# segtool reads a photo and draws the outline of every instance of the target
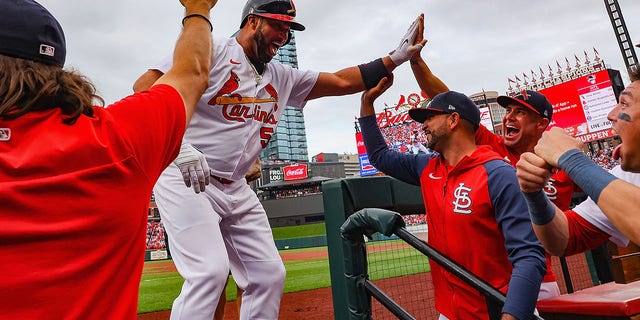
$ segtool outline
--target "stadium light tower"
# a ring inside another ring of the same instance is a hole
[[[631,41],[628,30],[624,21],[620,6],[617,0],[604,0],[605,5],[615,34],[627,69],[633,66],[638,66],[638,61],[634,47]]]

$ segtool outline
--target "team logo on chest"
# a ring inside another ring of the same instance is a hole
[[[250,119],[263,123],[259,133],[262,147],[266,147],[274,132],[278,122],[277,116],[279,97],[278,92],[272,84],[268,83],[263,87],[261,97],[248,97],[241,94],[246,90],[241,89],[241,78],[231,70],[229,76],[218,92],[208,101],[208,105],[221,107],[222,116],[228,121],[239,122],[243,123]]]
[[[464,185],[464,183],[460,183],[458,187],[454,191],[454,195],[455,199],[452,203],[454,207],[453,210],[454,213],[463,214],[471,214],[472,212],[470,208],[472,204],[472,201],[469,195],[472,189]]]
[[[547,184],[543,189],[545,193],[550,200],[556,200],[557,198],[557,193],[558,193],[557,189],[553,184],[556,180],[551,178],[547,183]]]

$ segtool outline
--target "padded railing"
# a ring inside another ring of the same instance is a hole
[[[404,222],[399,213],[387,210],[374,208],[370,208],[357,211],[347,219],[341,228],[341,234],[343,241],[343,247],[346,257],[344,261],[345,275],[347,286],[347,299],[349,306],[349,319],[371,319],[371,306],[370,297],[376,298],[379,302],[400,319],[415,319],[411,315],[379,289],[368,279],[364,236],[371,237],[374,233],[379,232],[387,236],[394,234],[447,270],[477,290],[484,296],[488,309],[489,319],[496,320],[501,318],[501,311],[506,299],[505,295],[495,288],[419,239],[404,228]],[[534,315],[533,319],[542,319]]]
[[[342,239],[341,227],[349,217],[357,211],[367,208],[378,208],[393,211],[401,215],[418,214],[425,213],[420,187],[407,184],[396,179],[386,176],[375,176],[373,177],[338,179],[323,183],[322,187],[330,271],[332,296],[335,319],[368,319],[367,310],[371,309],[371,300],[369,294],[361,295],[361,290],[366,288],[370,294],[384,305],[388,301],[387,297],[370,282],[365,282],[366,274],[361,272],[366,263],[365,248],[357,243],[345,244]],[[446,260],[437,252],[409,233],[403,228],[391,231],[434,260]],[[480,282],[476,284],[479,289],[490,293],[490,310],[501,309],[504,299]],[[410,315],[404,314],[403,310],[394,307],[389,310],[401,319],[411,319]],[[453,270],[461,270],[454,264],[442,263]]]
[[[388,209],[404,214],[421,214],[425,212],[422,198],[419,187],[408,184],[387,176],[373,176],[375,177],[351,178],[332,180],[322,184],[329,262],[334,313],[336,319],[348,319],[349,309],[347,302],[347,288],[344,263],[345,256],[340,232],[340,228],[347,218],[356,211],[366,208],[373,207]]]

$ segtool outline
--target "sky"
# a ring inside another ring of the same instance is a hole
[[[469,95],[484,90],[505,93],[509,84],[507,79],[522,78],[523,72],[530,76],[530,69],[539,74],[539,67],[546,71],[549,65],[556,71],[556,61],[566,68],[565,57],[575,66],[575,55],[584,62],[584,51],[593,61],[595,48],[608,67],[621,70],[625,86],[629,83],[624,64],[603,0],[420,0],[296,0],[297,18],[307,29],[296,34],[299,69],[332,72],[382,57],[395,48],[411,22],[421,13],[425,13],[425,37],[429,41],[421,53],[433,72],[452,89]],[[178,0],[121,0],[99,1],[73,0],[39,0],[41,4],[50,10],[64,27],[67,44],[67,56],[65,68],[78,70],[92,81],[108,105],[132,93],[132,85],[139,76],[172,50],[181,28],[180,22],[185,12]],[[309,157],[321,153],[356,153],[354,122],[359,112],[360,94],[337,97],[327,97],[309,101],[304,108]],[[245,0],[219,0],[211,14],[215,35],[230,36],[238,29]],[[376,110],[381,111],[385,104],[393,106],[401,96],[420,92],[407,62],[394,71],[394,85],[376,101]],[[640,0],[618,0],[633,44],[640,43]]]

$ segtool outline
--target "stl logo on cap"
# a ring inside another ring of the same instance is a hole
[[[530,96],[527,92],[526,90],[522,90],[519,95],[519,96],[522,95],[522,98],[518,97],[517,98],[521,100],[527,101]]]

